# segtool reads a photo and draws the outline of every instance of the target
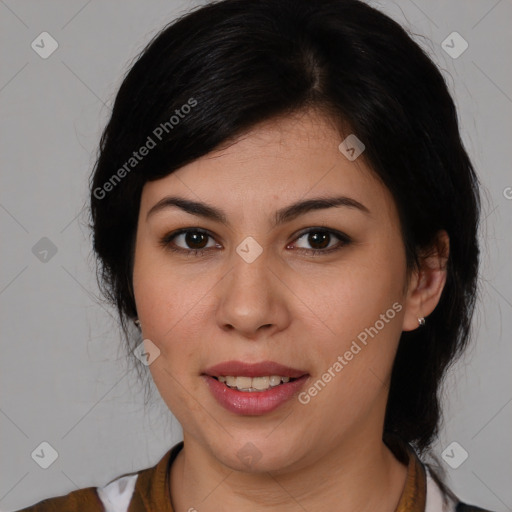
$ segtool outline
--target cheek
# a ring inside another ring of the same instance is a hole
[[[179,423],[187,426],[187,432],[200,436],[201,430],[201,425],[211,425],[214,431],[217,422],[212,422],[212,413],[204,405],[205,401],[202,397],[199,388],[200,384],[199,379],[191,379],[187,376],[189,367],[194,361],[190,354],[186,356],[183,350],[175,351],[171,348],[170,352],[162,357],[157,358],[149,367],[155,385],[162,399]],[[217,435],[222,436],[221,431]]]
[[[136,249],[136,257],[134,267],[133,283],[135,299],[138,315],[143,320],[143,330],[145,337],[154,338],[154,343],[167,344],[173,341],[178,333],[186,331],[193,323],[193,318],[196,313],[195,309],[204,294],[203,285],[195,283],[189,272],[180,271],[170,266],[168,256],[162,251],[151,247],[148,242],[141,240]]]
[[[189,270],[177,269],[171,266],[167,257],[157,254],[152,250],[141,248],[134,269],[134,290],[138,315],[141,319],[144,338],[150,339],[160,350],[160,355],[150,367],[155,383],[167,405],[178,415],[194,410],[197,403],[189,398],[199,392],[201,383],[198,379],[190,377],[199,375],[211,348],[204,345],[209,338],[208,332],[205,335],[205,327],[211,319],[211,309],[212,291],[219,278],[215,273],[201,272],[193,270],[198,263],[192,263]],[[186,382],[186,392],[183,386]]]
[[[199,322],[198,315],[201,309],[198,303],[202,296],[197,288],[191,287],[178,279],[169,279],[168,277],[155,275],[154,277],[148,276],[135,291],[137,310],[142,321],[143,333],[144,337],[151,339],[159,348],[164,356],[171,361],[182,361],[192,356],[195,346],[197,323]]]
[[[383,246],[364,251],[359,251],[357,257],[351,258],[332,269],[318,280],[312,282],[308,279],[303,280],[303,287],[297,291],[297,295],[309,298],[307,302],[321,320],[327,337],[335,339],[334,345],[339,345],[339,340],[343,340],[342,345],[355,338],[366,328],[370,327],[396,303],[400,304],[403,299],[402,291],[405,277],[405,261],[399,251],[393,251]],[[397,306],[387,315],[394,318],[385,326],[392,325],[395,333],[399,324]]]
[[[403,311],[402,292],[405,276],[405,259],[400,251],[393,250],[393,241],[389,245],[381,244],[365,251],[330,273],[330,279],[324,279],[324,287],[317,287],[315,293],[311,295],[312,309],[320,313],[322,334],[318,335],[319,343],[315,343],[313,353],[319,374],[314,377],[323,381],[329,381],[324,390],[322,382],[317,386],[323,392],[311,391],[322,395],[317,404],[338,404],[333,413],[342,415],[350,410],[350,417],[369,406],[382,393],[390,374],[401,330]]]

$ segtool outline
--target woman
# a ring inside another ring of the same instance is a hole
[[[455,107],[438,69],[397,23],[359,0],[226,0],[201,7],[169,25],[150,43],[124,79],[103,137],[91,182],[92,228],[103,290],[115,304],[132,350],[148,368],[163,399],[182,426],[184,441],[171,448],[156,466],[120,477],[101,488],[91,487],[45,501],[23,510],[221,511],[226,510],[450,511],[483,510],[463,504],[420,459],[436,438],[440,417],[439,386],[448,366],[467,344],[477,285],[479,200],[478,181],[460,138]],[[141,330],[131,337],[130,320]]]

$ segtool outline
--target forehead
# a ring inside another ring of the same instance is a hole
[[[229,210],[229,206],[236,207],[236,202],[245,209],[253,207],[255,211],[268,212],[270,204],[279,201],[286,203],[315,196],[349,195],[363,204],[372,203],[377,210],[393,208],[391,195],[365,162],[363,156],[351,161],[339,149],[340,144],[350,133],[348,129],[342,134],[332,121],[316,112],[309,111],[266,121],[255,126],[242,135],[221,145],[213,151],[180,168],[164,178],[146,183],[141,200],[141,212],[146,211],[165,196],[180,194],[191,199],[207,201]]]

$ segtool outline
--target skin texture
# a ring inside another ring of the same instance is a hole
[[[446,277],[444,267],[448,249],[447,234],[440,232],[440,249],[407,278],[405,254],[395,202],[386,187],[377,179],[361,157],[351,162],[337,149],[343,138],[333,124],[319,113],[310,111],[261,123],[235,141],[183,167],[167,177],[144,185],[136,239],[133,281],[137,309],[144,338],[151,340],[161,353],[149,367],[162,398],[182,425],[185,445],[172,467],[170,482],[174,511],[271,510],[373,510],[394,511],[405,484],[406,469],[381,442],[389,378],[401,331],[418,328],[418,317],[427,317],[438,303]],[[306,390],[348,350],[358,334],[376,323],[395,302],[403,307],[329,383],[305,405],[294,398],[266,415],[240,416],[223,409],[212,396],[201,375],[205,368],[231,359],[254,363],[269,359],[310,373]],[[333,207],[308,212],[277,227],[272,227],[273,212],[302,199],[345,195],[365,205],[370,214],[351,207]],[[230,226],[169,207],[147,216],[150,209],[169,194],[206,203],[224,211]],[[166,235],[184,227],[206,229],[212,237],[186,240],[184,234],[168,242],[185,250],[206,247],[205,256],[178,254],[159,242]],[[335,233],[323,243],[301,233],[307,228],[321,228],[341,231],[353,240],[336,251],[316,256],[307,252],[340,244]],[[264,251],[254,262],[248,264],[235,250],[248,235],[254,238]],[[236,453],[250,442],[262,456],[249,467]]]

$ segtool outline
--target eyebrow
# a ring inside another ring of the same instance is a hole
[[[370,210],[360,202],[347,196],[337,196],[335,197],[320,197],[299,201],[281,209],[276,212],[273,220],[274,226],[277,226],[289,222],[302,215],[311,211],[336,207],[346,207],[358,210],[365,214],[371,215]],[[159,212],[168,208],[177,207],[190,214],[209,219],[223,224],[229,227],[229,222],[225,213],[221,210],[208,204],[187,199],[175,196],[166,196],[155,204],[147,213],[146,220],[151,216]]]

